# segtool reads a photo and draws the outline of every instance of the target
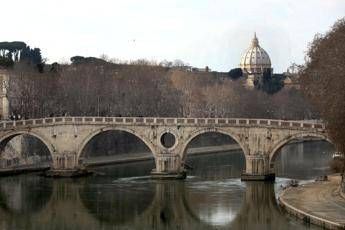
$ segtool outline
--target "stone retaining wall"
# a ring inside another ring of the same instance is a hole
[[[304,223],[308,224],[312,224],[320,226],[324,229],[336,230],[345,229],[345,226],[341,224],[322,218],[318,217],[294,207],[286,202],[282,197],[285,192],[289,190],[289,188],[288,188],[280,194],[279,198],[278,196],[279,206],[282,208],[289,214],[303,220]]]

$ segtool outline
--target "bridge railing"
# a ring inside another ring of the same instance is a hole
[[[162,118],[150,117],[51,117],[47,118],[43,118],[11,121],[0,121],[0,129],[13,129],[18,127],[35,126],[46,126],[60,124],[115,124],[138,125],[168,125],[191,126],[208,126],[212,125],[217,126],[262,126],[277,127],[295,129],[301,128],[312,129],[325,129],[325,125],[317,121],[297,121],[266,119],[256,119],[234,118],[172,118],[166,117]]]

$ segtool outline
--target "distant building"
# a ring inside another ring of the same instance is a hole
[[[174,66],[170,68],[180,70],[187,72],[192,72],[193,67],[188,65],[183,65],[185,66]]]
[[[192,68],[192,72],[211,72],[211,69],[207,66],[204,68],[200,68],[194,67]]]
[[[263,76],[264,71],[269,71],[273,74],[273,70],[271,66],[271,62],[270,58],[268,54],[264,49],[260,47],[258,39],[255,33],[250,45],[250,46],[242,56],[240,64],[240,68],[242,69],[243,73],[244,76],[247,77],[246,85],[250,87],[254,87],[254,80]]]
[[[299,90],[300,88],[299,80],[299,76],[297,75],[293,75],[287,72],[288,73],[284,73],[285,77],[284,82],[284,87],[287,88],[294,88]]]
[[[298,64],[293,63],[287,70],[284,74],[286,77],[284,81],[284,87],[289,88],[301,89],[300,88],[300,77],[299,73],[302,67],[301,65],[296,65]]]

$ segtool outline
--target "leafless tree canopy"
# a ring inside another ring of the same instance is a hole
[[[96,63],[76,64],[55,66],[54,71],[42,73],[32,70],[25,64],[16,64],[11,74],[9,92],[11,111],[27,118],[68,115],[73,116],[151,116],[174,117],[232,117],[298,119],[314,119],[316,115],[311,108],[296,89],[284,89],[273,95],[269,95],[257,90],[248,90],[244,88],[242,80],[232,80],[225,74],[210,72],[191,72],[179,69],[162,66],[117,64],[107,62],[101,63]]]
[[[307,56],[307,60],[305,65],[301,72],[301,80],[302,88],[305,93],[317,107],[322,117],[327,123],[327,127],[336,146],[340,152],[345,153],[345,18],[335,23],[329,32],[324,35],[316,35],[313,42],[311,44]]]

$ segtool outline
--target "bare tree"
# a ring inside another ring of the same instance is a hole
[[[345,79],[344,75],[345,71],[345,17],[334,24],[330,31],[324,35],[316,35],[309,49],[306,63],[300,74],[301,76],[301,84],[304,92],[316,106],[320,112],[322,117],[326,121],[328,131],[334,144],[339,152],[345,155],[345,85]],[[342,188],[345,193],[345,183],[344,179],[345,161],[339,161],[339,164],[343,164],[343,167],[337,167],[342,169]]]
[[[330,133],[332,139],[336,145],[337,149],[343,153],[345,153],[345,129],[339,127],[345,127],[345,80],[344,76],[345,68],[345,18],[337,22],[327,34],[323,35],[316,35],[309,49],[307,61],[301,73],[301,82],[302,88],[305,93],[317,107],[320,112],[322,117],[327,123],[327,127]]]

